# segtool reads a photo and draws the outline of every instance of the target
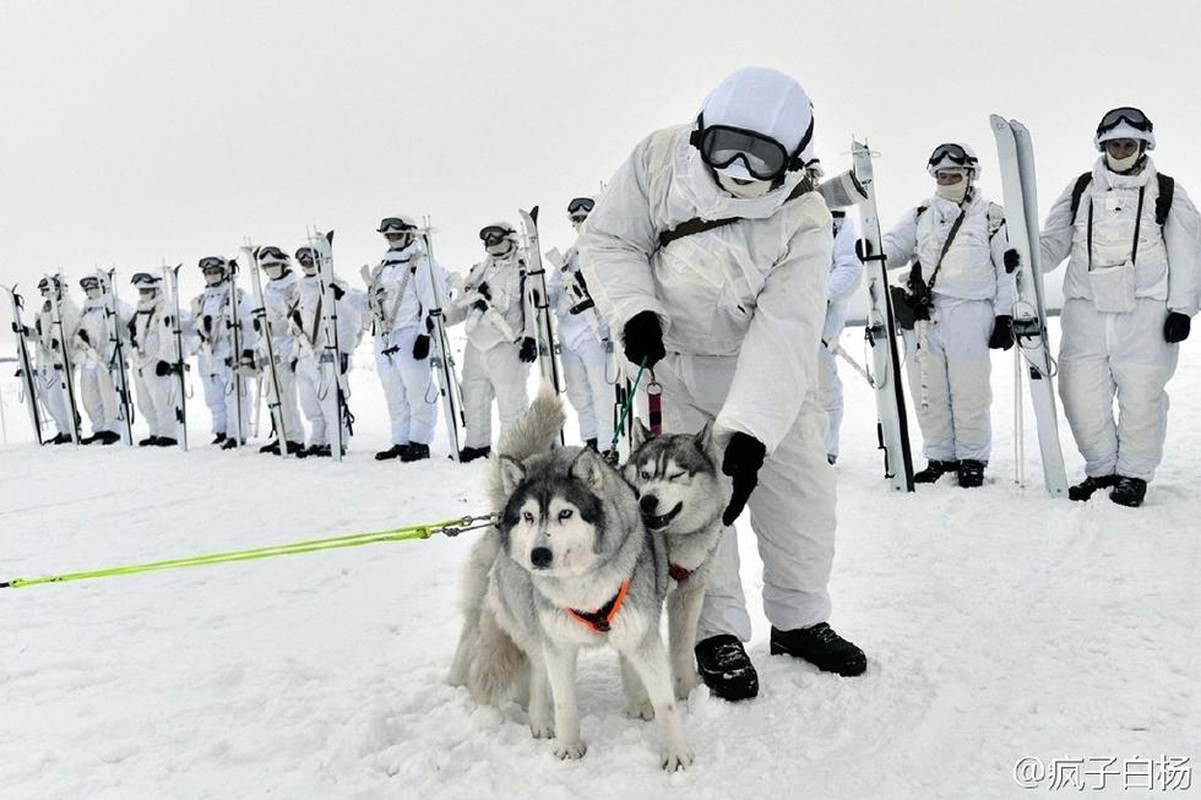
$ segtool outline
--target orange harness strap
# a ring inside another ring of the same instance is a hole
[[[567,609],[567,614],[574,619],[597,633],[605,633],[609,632],[612,620],[616,617],[623,603],[628,591],[630,580],[626,579],[622,584],[616,596],[599,609],[591,612],[584,612],[574,609]]]

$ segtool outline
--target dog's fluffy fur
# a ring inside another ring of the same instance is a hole
[[[644,521],[650,531],[664,541],[672,579],[667,601],[669,646],[676,697],[683,700],[699,683],[693,654],[705,587],[713,568],[714,557],[723,529],[721,517],[728,500],[728,490],[718,471],[718,453],[709,422],[696,434],[670,434],[654,438],[640,420],[635,422],[631,443],[634,449],[623,469],[623,476],[637,492]],[[632,708],[646,705],[627,682]]]
[[[563,425],[562,405],[552,389],[545,388],[503,439],[490,463],[489,496],[504,511],[499,525],[475,547],[465,577],[465,623],[451,677],[487,703],[509,696],[520,698],[521,674],[527,675],[530,724],[535,737],[554,736],[554,752],[563,759],[584,756],[575,699],[577,649],[607,643],[617,649],[641,683],[663,731],[662,766],[670,771],[690,765],[694,756],[684,740],[675,706],[669,661],[658,628],[668,583],[666,554],[659,541],[646,531],[633,489],[598,454],[585,448],[553,446]],[[589,627],[568,611],[592,612],[613,601],[625,585],[624,601],[608,626]]]

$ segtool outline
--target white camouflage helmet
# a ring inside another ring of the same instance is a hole
[[[1155,150],[1155,140],[1152,121],[1139,109],[1128,106],[1113,109],[1105,113],[1096,129],[1094,144],[1098,151],[1104,151],[1106,142],[1113,140],[1127,138],[1142,142],[1146,151]]]
[[[937,177],[938,170],[955,169],[965,169],[971,178],[978,179],[981,171],[981,166],[976,153],[969,145],[959,142],[947,142],[939,145],[934,149],[927,163],[927,171],[933,177]]]

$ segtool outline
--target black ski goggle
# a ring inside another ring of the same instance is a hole
[[[265,264],[273,262],[282,264],[289,260],[289,256],[278,247],[268,246],[260,249],[258,253],[258,258],[260,263]]]
[[[199,268],[203,271],[218,270],[223,270],[227,269],[227,263],[224,258],[213,256],[201,258],[198,263]]]
[[[1153,125],[1149,118],[1139,109],[1132,107],[1120,107],[1107,112],[1102,118],[1097,128],[1096,134],[1100,135],[1116,127],[1123,121],[1135,129],[1144,132],[1152,132]]]
[[[935,167],[946,160],[956,165],[964,167],[975,166],[979,160],[964,149],[961,145],[954,143],[942,144],[935,148],[928,161],[928,167]]]
[[[712,169],[725,169],[740,159],[751,176],[759,180],[774,180],[782,176],[788,167],[790,159],[789,154],[779,142],[753,131],[721,125],[707,126],[700,134],[699,148],[703,161]]]
[[[515,232],[500,226],[488,226],[480,230],[479,235],[480,239],[487,245],[494,245],[510,237]]]
[[[295,256],[298,262],[305,263],[315,263],[315,251],[309,247],[302,247],[295,252]]]
[[[582,213],[586,215],[592,211],[594,207],[594,199],[587,197],[578,197],[570,201],[567,208],[568,214],[574,217]]]
[[[98,279],[93,277],[80,279],[80,285],[83,290],[98,289],[100,288],[100,283]]]
[[[144,272],[137,272],[131,278],[131,284],[138,286],[144,285],[148,288],[152,288],[159,282],[160,278],[150,273]]]
[[[403,233],[416,230],[415,226],[400,218],[392,217],[382,219],[377,231],[384,234],[393,233]]]

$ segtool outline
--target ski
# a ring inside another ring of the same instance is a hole
[[[333,282],[332,245],[333,231],[324,234],[314,229],[307,238],[317,257],[318,277],[322,300],[321,305],[321,321],[322,333],[319,341],[313,343],[318,349],[318,362],[322,375],[320,393],[329,430],[331,455],[334,461],[341,463],[346,447],[344,421],[348,416],[347,403],[349,392],[345,374],[341,369],[341,350],[339,340],[337,305]]]
[[[249,434],[245,403],[245,380],[240,361],[243,348],[242,321],[237,280],[239,266],[235,258],[228,261],[229,276],[228,315],[226,323],[230,337],[230,374],[234,407],[234,414],[236,434],[233,438],[235,448],[240,448],[245,444]]]
[[[996,141],[1000,165],[1006,223],[1010,245],[1019,252],[1020,262],[1015,274],[1017,296],[1013,316],[1013,330],[1018,352],[1026,363],[1031,400],[1034,410],[1046,491],[1055,496],[1066,496],[1068,483],[1059,439],[1054,382],[1055,368],[1048,342],[1042,273],[1035,172],[1032,144],[1029,132],[1022,123],[993,114],[989,117]]]
[[[437,375],[452,460],[458,461],[461,448],[461,429],[465,427],[460,385],[455,370],[455,364],[445,326],[442,309],[446,299],[442,295],[442,284],[434,266],[430,220],[425,218],[423,228],[419,230],[425,250],[426,263],[436,305],[427,313],[434,327],[430,334],[432,339],[431,366]]]
[[[50,300],[51,324],[56,332],[52,334],[52,341],[56,342],[62,363],[59,369],[59,381],[67,407],[67,412],[70,424],[70,434],[72,442],[77,447],[80,443],[79,427],[81,418],[78,411],[78,404],[75,390],[72,361],[68,347],[69,341],[64,324],[60,292],[64,291],[64,282],[61,275],[57,275],[46,276],[54,286]]]
[[[274,334],[267,311],[258,259],[258,249],[248,243],[242,249],[248,259],[255,306],[252,312],[252,319],[260,338],[264,343],[263,351],[267,361],[267,405],[280,455],[285,458],[289,456],[283,413],[282,398],[282,390],[278,371],[280,367],[274,347]],[[256,391],[256,408],[258,396],[262,393]]]
[[[133,432],[134,408],[133,397],[130,387],[122,333],[123,327],[119,318],[119,307],[113,278],[115,270],[106,271],[97,270],[96,275],[102,289],[102,296],[106,298],[104,308],[106,328],[112,348],[112,356],[108,365],[109,371],[116,374],[114,384],[118,397],[119,415],[122,439],[128,447],[133,445]]]
[[[878,420],[877,432],[880,449],[884,450],[885,474],[894,490],[914,492],[912,453],[910,447],[906,409],[898,348],[898,340],[882,247],[882,237],[876,203],[871,152],[865,143],[853,140],[852,149],[854,172],[867,197],[859,206],[863,236],[871,244],[871,254],[866,260],[865,271],[869,308],[864,337],[871,352],[872,372],[871,383],[875,391]]]
[[[540,249],[540,243],[537,225],[538,207],[534,206],[530,211],[519,210],[526,238],[527,279],[532,279],[534,285],[526,294],[536,316],[536,336],[539,367],[543,380],[551,382],[557,394],[563,391],[561,373],[555,354],[553,316],[550,310],[545,274]]]
[[[36,389],[36,379],[28,349],[27,334],[28,329],[24,326],[21,315],[24,301],[22,296],[16,292],[16,285],[12,287],[0,286],[9,295],[12,311],[13,329],[17,339],[17,353],[20,377],[25,396],[24,401],[28,411],[36,442],[40,445],[45,443],[42,434],[42,421],[41,410],[38,405],[38,397]]]
[[[175,415],[177,426],[177,443],[181,450],[187,451],[186,400],[187,393],[185,356],[178,281],[178,273],[183,264],[178,264],[173,267],[164,264],[162,268],[165,299],[165,305],[170,316],[167,322],[170,328],[170,333],[173,344],[174,358],[172,369],[178,383],[175,400]]]

